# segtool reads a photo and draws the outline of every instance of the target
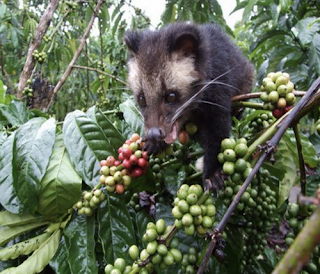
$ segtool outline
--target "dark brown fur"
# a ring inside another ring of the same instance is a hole
[[[141,32],[132,31],[126,34],[125,41],[132,55],[129,61],[129,82],[145,119],[145,124],[147,135],[147,148],[150,153],[155,153],[163,148],[163,140],[171,142],[171,137],[175,137],[175,129],[179,131],[185,122],[191,120],[197,124],[199,129],[200,141],[205,151],[204,162],[203,179],[206,181],[215,179],[215,173],[219,167],[217,156],[220,148],[221,140],[229,135],[231,124],[231,98],[236,95],[251,92],[254,78],[253,67],[231,40],[218,26],[212,24],[204,25],[199,25],[184,23],[176,23],[155,31],[145,30]]]

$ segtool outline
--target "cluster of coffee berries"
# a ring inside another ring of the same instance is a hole
[[[78,210],[78,214],[82,215],[83,214],[90,216],[92,215],[94,209],[96,209],[100,204],[102,202],[105,200],[105,194],[99,189],[94,189],[91,191],[84,191],[82,195],[81,200],[76,203],[74,207],[74,208]]]
[[[141,210],[141,207],[139,203],[139,194],[137,193],[133,193],[133,195],[132,195],[128,204],[130,206],[137,212]]]
[[[197,269],[196,263],[198,258],[198,255],[195,248],[194,247],[190,247],[188,251],[188,253],[183,255],[181,263],[182,267],[181,268],[183,273],[193,274],[196,273],[196,269]]]
[[[49,36],[45,34],[43,38],[44,42],[47,43],[53,40],[52,39],[50,36]]]
[[[295,203],[289,203],[287,209],[285,216],[292,231],[295,236],[297,235],[306,223],[316,207],[315,205],[310,205],[300,206],[299,204]],[[290,246],[294,239],[294,237],[291,240],[290,237],[293,234],[289,234],[289,237],[286,238],[286,243]]]
[[[196,124],[192,122],[189,122],[185,124],[184,129],[179,132],[178,137],[179,142],[183,145],[187,145],[189,142],[189,135],[193,135],[198,131],[197,126]]]
[[[206,232],[211,229],[213,224],[215,220],[216,210],[213,199],[208,193],[203,191],[203,187],[198,184],[192,185],[183,184],[177,192],[177,196],[174,200],[174,206],[172,210],[172,214],[175,219],[175,226],[179,229],[183,227],[186,234],[192,236],[197,230],[197,233],[204,236]]]
[[[242,158],[247,154],[248,150],[247,141],[245,138],[241,138],[236,141],[234,138],[225,138],[221,143],[221,151],[218,155],[218,161],[222,166],[223,172],[227,175],[231,176],[232,181],[237,182],[244,178],[246,178],[251,171],[251,164]]]
[[[143,144],[139,135],[134,133],[118,150],[118,161],[112,156],[110,156],[105,160],[100,161],[100,167],[101,165],[100,174],[100,183],[105,185],[108,192],[115,192],[119,194],[123,193],[131,183],[131,177],[136,178],[141,176],[145,174],[147,169],[149,165],[148,160],[148,156],[146,151],[142,151]]]
[[[102,70],[103,72],[107,67],[102,61],[98,61],[97,64],[98,69]]]
[[[275,119],[271,113],[269,112],[264,112],[266,113],[262,113],[253,118],[248,124],[248,138],[250,138],[253,136],[254,136],[261,131],[269,127],[275,120]]]
[[[152,171],[153,171],[153,175],[155,179],[156,185],[156,189],[158,190],[160,189],[163,182],[163,176],[161,170],[161,164],[164,162],[165,152],[164,150],[163,152],[155,156],[151,156],[149,160],[149,165]]]
[[[98,77],[100,82],[104,82],[105,78],[105,76],[101,74],[100,73],[99,77]]]
[[[27,86],[22,92],[22,94],[28,97],[32,97],[33,95],[33,89],[31,88],[32,80],[30,79],[28,79],[27,82],[28,85]]]
[[[126,264],[125,260],[122,258],[117,258],[114,262],[114,264],[108,264],[106,265],[104,271],[105,269],[105,274],[129,274],[132,270],[132,266]]]
[[[237,215],[244,219],[244,223],[242,225],[244,241],[243,256],[241,263],[241,268],[246,269],[254,265],[254,261],[259,255],[263,254],[267,243],[266,239],[269,235],[270,230],[276,219],[277,207],[277,193],[269,187],[272,183],[269,171],[265,169],[261,169],[257,175],[252,181],[250,186],[246,190],[241,198],[236,211]],[[239,190],[240,186],[236,186],[235,192]]]
[[[264,103],[264,109],[268,110],[272,110],[272,112],[275,118],[279,118],[286,112],[292,108],[296,101],[296,96],[292,93],[294,88],[294,84],[290,81],[290,77],[288,73],[276,72],[277,73],[271,72],[263,79],[261,88],[262,92],[260,98]]]
[[[294,240],[308,220],[311,215],[313,211],[317,206],[311,205],[307,205],[301,206],[296,203],[289,203],[287,209],[285,216],[292,231],[288,233],[285,240],[287,245],[290,246],[294,241]],[[302,272],[306,274],[309,273],[309,274],[318,273],[318,269],[320,269],[319,249],[318,245],[314,251],[308,264],[305,265]]]
[[[136,261],[133,266],[134,269],[139,263],[143,262],[149,259],[149,263],[141,268],[139,273],[152,273],[155,265],[158,265],[160,269],[164,269],[176,263],[180,263],[182,259],[182,255],[179,249],[177,249],[179,243],[177,239],[175,238],[172,239],[170,245],[166,245],[166,238],[172,230],[172,226],[166,226],[164,219],[159,219],[156,223],[150,222],[147,225],[146,231],[142,238],[142,239],[146,244],[146,248],[139,252],[138,246],[134,245],[129,248],[129,254],[132,259]]]
[[[37,50],[35,50],[32,54],[33,58],[41,64],[44,62],[47,57],[47,54],[44,52],[40,52]]]

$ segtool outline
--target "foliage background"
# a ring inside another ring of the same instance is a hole
[[[12,99],[18,95],[17,85],[34,32],[49,1],[3,1],[0,7],[0,61],[1,71],[0,94],[0,172],[0,192],[5,194],[0,198],[1,208],[10,211],[14,230],[25,227],[25,233],[20,236],[19,241],[44,232],[43,225],[57,222],[65,229],[58,251],[51,261],[57,244],[58,232],[51,235],[49,239],[52,250],[43,252],[40,261],[50,261],[45,271],[60,273],[98,273],[107,262],[111,262],[117,257],[126,256],[124,247],[140,241],[143,229],[150,218],[144,211],[136,213],[126,206],[127,197],[118,198],[112,195],[101,205],[96,216],[86,217],[73,214],[67,225],[61,222],[67,211],[79,198],[81,191],[93,187],[98,179],[99,161],[109,155],[115,155],[117,147],[133,132],[143,132],[143,125],[127,95],[131,94],[126,85],[126,65],[127,53],[122,39],[126,29],[141,29],[150,26],[150,20],[140,9],[135,7],[128,1],[104,1],[96,21],[95,30],[91,32],[83,50],[66,82],[61,88],[48,113],[44,112],[52,93],[52,89],[58,82],[75,54],[96,5],[95,1],[76,1],[74,7],[67,1],[60,2],[49,28],[38,50],[47,53],[47,58],[42,64],[36,63],[30,85],[34,95],[20,98],[28,105]],[[227,25],[218,1],[167,0],[160,26],[171,22],[191,20],[198,23],[216,22],[232,37],[255,66],[257,78],[256,90],[258,90],[262,79],[268,72],[282,70],[289,72],[297,90],[306,90],[320,76],[320,1],[294,0],[259,0],[238,1],[234,10],[243,10],[243,17],[233,30]],[[284,174],[276,170],[277,177],[290,182],[286,185],[281,184],[279,190],[283,201],[287,199],[289,190],[298,178],[295,172],[298,162],[292,133],[288,133],[279,147],[281,153],[277,160],[283,170],[290,173]],[[314,109],[301,123],[306,160],[310,167],[315,170],[318,166],[319,138],[315,133],[315,123],[318,119],[318,109]],[[186,178],[186,171],[182,167],[180,171],[181,178],[174,177],[165,182],[172,195],[178,188],[173,182]],[[227,269],[211,262],[217,273],[236,273],[237,265],[230,264]],[[160,202],[156,204],[158,216],[169,216],[171,208]],[[311,182],[308,192],[314,194],[319,176],[315,173],[307,179]],[[87,145],[77,145],[89,140],[88,133],[95,132],[95,140],[103,150],[97,149],[93,141]],[[0,270],[20,264],[19,259],[0,263]],[[53,179],[58,190],[61,185],[64,190],[58,193],[47,187]],[[264,273],[276,264],[270,259],[268,266],[255,268]],[[241,246],[228,246],[230,254],[237,254]],[[185,251],[191,240],[180,235]],[[10,223],[5,215],[0,223],[4,227]],[[151,189],[144,178],[141,189]],[[32,217],[24,212],[36,213],[43,216]],[[33,176],[34,166],[38,166],[37,176]],[[17,213],[27,214],[17,219]],[[31,226],[40,229],[29,232]],[[275,254],[268,250],[271,259]],[[5,231],[1,229],[1,234],[6,236]]]

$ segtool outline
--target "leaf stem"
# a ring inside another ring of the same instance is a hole
[[[186,181],[189,181],[194,180],[200,178],[201,178],[201,177],[203,173],[201,172],[197,172],[193,174],[186,178]]]

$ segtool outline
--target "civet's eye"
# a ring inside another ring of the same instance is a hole
[[[171,92],[167,94],[165,100],[167,101],[165,102],[171,103],[175,102],[177,98],[176,92]]]
[[[146,102],[145,98],[143,94],[140,94],[138,97],[138,103],[140,107],[146,107]]]

